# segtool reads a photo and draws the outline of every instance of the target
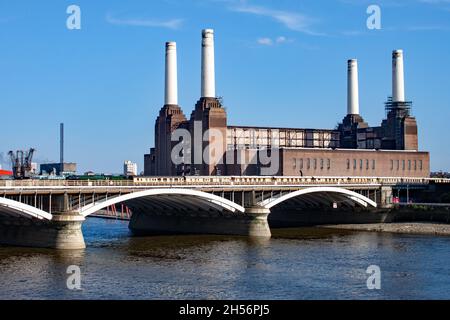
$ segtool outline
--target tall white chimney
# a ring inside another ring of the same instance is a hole
[[[165,80],[165,105],[178,105],[178,90],[177,69],[177,59],[176,42],[168,42],[166,43]]]
[[[207,97],[214,98],[216,97],[215,88],[215,66],[214,43],[214,30],[210,29],[204,29],[202,32],[202,60],[201,83],[201,97]]]
[[[405,102],[404,72],[403,50],[394,50],[392,59],[393,67],[393,84],[392,82],[393,87],[392,96],[393,102]]]
[[[359,95],[358,72],[358,65],[356,59],[348,60],[348,103],[347,107],[348,107],[347,113],[350,115],[359,115]]]

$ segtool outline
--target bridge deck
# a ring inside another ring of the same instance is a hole
[[[386,185],[390,186],[399,185],[427,185],[432,183],[437,184],[450,184],[450,179],[422,178],[371,177],[201,177],[193,176],[191,177],[137,177],[132,180],[88,180],[84,181],[70,180],[0,180],[0,190],[15,188],[39,188],[46,187],[54,189],[60,188],[83,187],[130,187],[137,188],[160,187],[200,187],[209,186],[213,187],[238,186],[248,186],[252,187],[259,186],[312,186],[325,185],[329,186],[374,185]]]

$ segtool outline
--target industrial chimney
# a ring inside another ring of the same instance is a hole
[[[405,102],[405,98],[404,75],[404,69],[403,54],[403,50],[395,50],[392,57],[393,71],[393,84],[392,98],[393,102]]]
[[[348,60],[348,108],[347,115],[359,115],[359,96],[358,73],[358,65],[356,59]]]
[[[60,123],[60,161],[61,169],[63,168],[64,162],[64,123]]]
[[[177,68],[177,59],[176,42],[168,42],[166,43],[165,80],[165,105],[178,105],[178,89]]]
[[[201,83],[201,98],[216,98],[215,87],[215,69],[214,46],[214,30],[210,29],[204,29],[202,32],[202,60]]]

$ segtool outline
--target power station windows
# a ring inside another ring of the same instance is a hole
[[[332,168],[332,158],[320,157],[316,158],[295,158],[290,160],[295,172],[303,174],[304,170],[308,170],[322,172],[326,171],[331,172]],[[394,159],[395,155],[390,159],[381,159],[380,169],[390,170],[391,173],[403,171],[423,171],[424,167],[423,160],[417,159]],[[365,175],[372,171],[371,175],[376,173],[378,159],[358,158],[355,159],[351,158],[345,158],[341,160],[346,162],[337,165],[342,165],[342,167],[338,167],[334,170],[346,170],[354,170],[360,172],[366,172]]]
[[[325,166],[326,164],[328,170],[332,169],[331,168],[331,159],[327,159],[321,158],[320,159],[314,158],[313,159],[309,158],[305,159],[301,158],[302,159],[294,159],[293,166],[294,170],[295,169],[303,170],[305,166],[305,160],[306,162],[306,168],[307,170],[311,170],[311,169],[315,170],[319,169],[319,165],[320,166],[320,170],[325,170]],[[348,169],[350,166],[350,160],[348,160]]]
[[[294,169],[298,169],[301,170],[303,169],[303,158],[299,158],[301,159],[294,159],[293,166]]]
[[[408,170],[409,171],[415,170],[413,171],[422,170],[423,170],[423,161],[421,160],[412,160],[408,159],[410,160],[395,160],[391,160],[391,170],[395,170],[400,171],[400,170],[404,171]]]
[[[366,171],[370,170],[370,163],[372,160],[372,170],[376,170],[376,160],[362,159],[353,159],[353,170],[357,170],[359,166],[359,170],[363,171],[365,167]],[[347,166],[347,170],[351,170],[351,160],[349,159],[348,158],[346,162]],[[331,167],[331,160],[327,158],[328,164],[328,169],[332,168]],[[394,164],[393,160],[391,160],[391,170],[393,170]]]

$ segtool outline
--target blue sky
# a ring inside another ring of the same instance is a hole
[[[277,0],[190,0],[97,0],[47,1],[0,0],[0,106],[1,110],[0,149],[4,159],[8,150],[35,147],[37,161],[57,161],[59,157],[58,141],[59,123],[64,121],[66,128],[66,160],[78,162],[80,172],[91,170],[108,173],[119,173],[126,158],[139,163],[139,170],[143,170],[143,156],[153,144],[154,121],[164,99],[164,43],[169,40],[178,42],[179,86],[179,101],[187,117],[200,96],[200,52],[201,28],[214,28],[216,35],[216,67],[217,95],[223,96],[230,125],[246,125],[333,128],[346,114],[346,60],[357,57],[359,64],[361,114],[370,125],[379,125],[384,115],[384,103],[391,90],[391,51],[396,48],[405,50],[406,96],[414,102],[413,113],[418,119],[420,149],[431,152],[432,170],[449,170],[450,102],[450,0],[372,0]],[[367,8],[371,3],[381,6],[382,30],[370,30],[366,28]],[[66,29],[67,6],[75,4],[81,7],[81,30]],[[4,160],[3,167],[10,165]]]

